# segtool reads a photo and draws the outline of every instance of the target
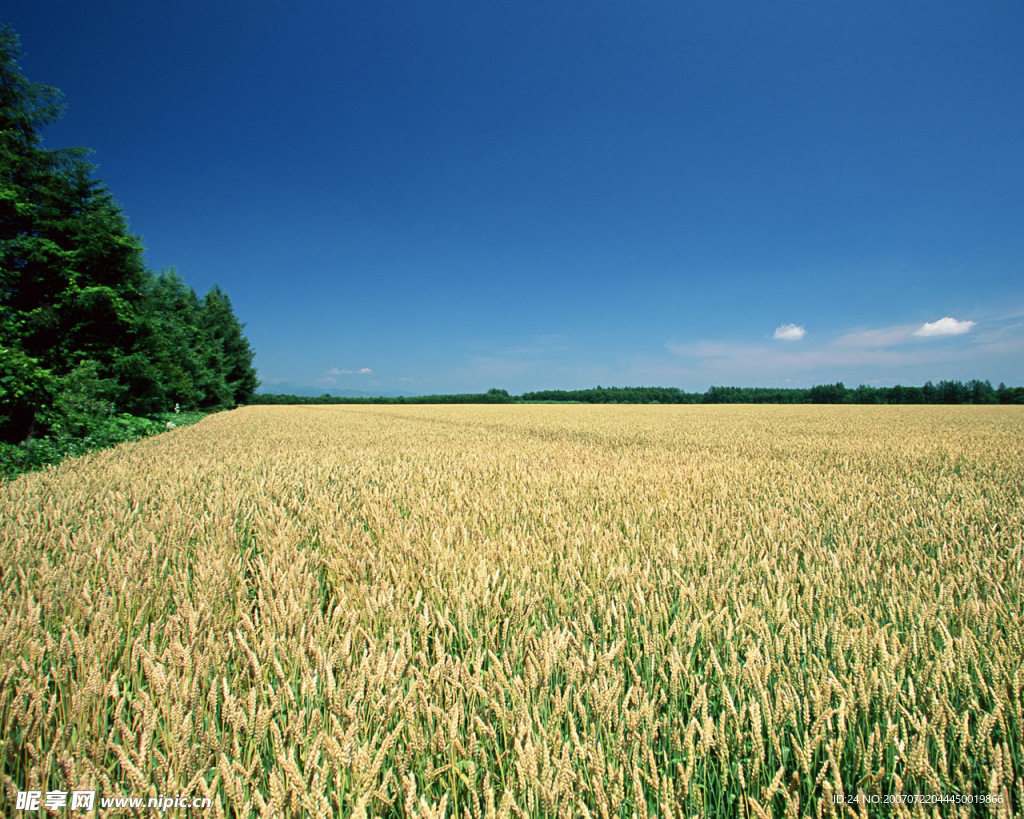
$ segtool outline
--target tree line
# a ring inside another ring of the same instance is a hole
[[[141,239],[129,232],[126,217],[109,192],[96,178],[85,148],[49,150],[42,146],[41,130],[59,119],[63,108],[59,90],[27,80],[19,68],[20,40],[9,26],[0,27],[0,448],[0,463],[25,453],[45,439],[69,441],[109,433],[112,422],[131,428],[125,417],[145,419],[171,410],[215,410],[247,402],[258,385],[252,351],[226,292],[215,286],[201,298],[173,270],[156,274],[145,267]]]
[[[1024,387],[1011,388],[1002,383],[995,389],[988,380],[974,380],[967,381],[943,380],[936,384],[928,380],[922,387],[910,386],[874,387],[863,384],[855,388],[846,388],[842,382],[794,389],[713,387],[702,397],[702,403],[798,403],[833,404],[1024,404]]]
[[[672,387],[598,387],[575,390],[547,390],[527,392],[515,397],[502,389],[493,388],[484,393],[391,397],[335,397],[325,393],[318,397],[277,394],[254,394],[250,402],[256,404],[413,404],[572,403],[595,404],[719,404],[736,403],[759,404],[1024,404],[1024,388],[1001,385],[994,389],[989,381],[972,380],[967,382],[953,381],[928,382],[920,387],[909,386],[877,387],[862,385],[854,389],[846,388],[842,382],[805,388],[778,388],[713,386],[703,393],[685,391]]]
[[[439,394],[418,396],[384,396],[378,397],[356,396],[332,396],[328,393],[318,396],[302,396],[286,394],[273,394],[255,393],[249,403],[261,405],[311,405],[334,404],[505,404],[520,400],[510,395],[507,390],[492,388],[486,393]]]

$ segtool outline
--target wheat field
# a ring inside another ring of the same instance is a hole
[[[1024,572],[1024,411],[1015,407],[609,407],[527,406],[252,407],[211,416],[197,425],[80,458],[0,486],[0,813],[11,815],[17,791],[90,788],[106,794],[208,794],[215,816],[629,817],[634,816],[1009,816],[1024,813]],[[884,804],[893,794],[961,795],[961,801]]]

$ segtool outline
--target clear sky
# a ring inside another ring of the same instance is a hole
[[[653,384],[702,391],[711,385],[888,384],[978,378],[1024,385],[1024,3],[809,0],[805,2],[505,0],[340,0],[8,0],[0,14],[21,35],[25,75],[65,91],[66,116],[45,133],[47,146],[85,145],[145,246],[151,269],[174,268],[201,293],[217,282],[228,292],[254,346],[264,392],[296,388],[419,393]]]

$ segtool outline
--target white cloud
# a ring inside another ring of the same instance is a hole
[[[339,375],[364,374],[371,374],[373,370],[365,367],[357,371],[349,369],[344,369],[335,367],[327,371],[326,375],[334,376]]]
[[[774,337],[775,339],[787,341],[796,341],[802,339],[806,334],[806,330],[804,326],[790,323],[781,325],[775,330]]]
[[[975,325],[975,321],[959,321],[952,317],[946,316],[934,322],[926,322],[912,334],[919,337],[939,337],[959,335],[970,332]]]
[[[1024,353],[1024,310],[1018,309],[972,321],[946,317],[924,325],[912,324],[852,329],[830,338],[820,329],[800,343],[777,344],[771,340],[710,339],[667,342],[665,347],[677,360],[673,362],[651,362],[645,366],[643,378],[651,382],[669,382],[703,390],[710,384],[743,384],[748,385],[833,383],[840,379],[849,386],[861,383],[889,383],[920,384],[927,380],[989,378],[994,382],[1024,379],[1019,365]],[[933,339],[969,333],[970,343],[939,343]],[[775,334],[776,339],[789,328],[783,324]]]
[[[974,330],[974,344],[954,346],[927,343],[929,338],[915,331],[916,324],[850,331],[830,340],[816,336],[799,344],[778,344],[767,341],[701,340],[681,343],[669,342],[665,346],[684,366],[672,368],[672,375],[677,381],[701,384],[743,383],[750,384],[782,383],[788,379],[797,379],[802,383],[830,383],[841,379],[849,384],[864,383],[870,380],[909,383],[919,383],[936,376],[963,379],[977,377],[971,373],[1006,371],[1005,360],[1024,349],[1024,322],[1014,322],[1000,329],[990,321],[985,322],[986,333],[979,334],[974,322],[950,319],[929,324],[932,333],[965,333]],[[775,334],[776,339],[784,339],[788,326],[783,324]],[[794,332],[792,341],[802,337]]]
[[[714,374],[714,378],[727,377],[761,383],[765,377],[784,378],[795,373],[852,366],[879,366],[903,363],[909,361],[907,353],[880,349],[853,349],[828,346],[797,347],[772,345],[763,343],[723,342],[695,342],[688,344],[666,344],[667,348],[675,355],[688,360],[694,369]]]

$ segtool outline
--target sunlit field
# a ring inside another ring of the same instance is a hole
[[[18,791],[93,788],[106,795],[195,794],[213,797],[212,816],[766,816],[1011,815],[1024,811],[1024,570],[1024,409],[1017,407],[525,406],[251,407],[209,417],[197,425],[80,458],[0,486],[0,733],[4,782],[0,813],[12,816]],[[886,804],[887,797],[921,794],[916,804]]]

